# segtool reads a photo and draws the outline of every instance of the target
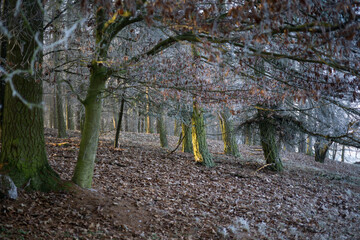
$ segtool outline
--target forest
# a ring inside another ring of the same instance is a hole
[[[0,0],[0,239],[360,239],[360,1],[351,0],[62,0]]]

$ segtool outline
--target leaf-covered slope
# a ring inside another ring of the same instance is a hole
[[[244,159],[240,160],[220,154],[214,154],[217,166],[211,169],[195,164],[191,154],[177,152],[168,156],[168,151],[157,147],[160,143],[156,134],[142,134],[126,133],[121,136],[121,149],[114,149],[109,141],[103,139],[100,143],[94,177],[93,191],[81,190],[71,193],[29,193],[21,192],[18,202],[7,200],[1,203],[0,228],[0,237],[12,239],[21,236],[27,239],[69,238],[94,239],[106,238],[163,239],[305,239],[355,239],[359,236],[360,210],[360,189],[358,179],[360,166],[329,162],[323,165],[316,163],[308,156],[287,153],[283,156],[286,169],[283,174],[275,174],[264,169],[258,170],[263,166],[261,152],[254,147],[239,146]],[[53,167],[59,172],[63,179],[70,180],[78,149],[78,137],[74,136],[66,140],[48,137],[48,154]],[[221,142],[209,141],[210,150],[214,153],[221,152]],[[176,144],[176,137],[169,140],[172,147]]]

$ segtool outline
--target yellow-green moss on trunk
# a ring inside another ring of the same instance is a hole
[[[193,104],[192,125],[192,135],[193,151],[196,163],[197,162],[206,165],[206,166],[211,167],[215,166],[215,164],[209,151],[208,148],[206,140],[206,136],[204,119],[203,115],[202,110],[195,101]]]
[[[15,184],[19,187],[26,187],[27,190],[34,190],[49,191],[61,188],[59,176],[50,168],[46,155],[43,125],[43,110],[41,106],[42,98],[41,66],[42,56],[41,51],[36,52],[39,47],[35,40],[35,35],[38,34],[38,38],[42,39],[43,17],[43,10],[37,1],[23,0],[20,6],[20,10],[24,16],[19,15],[9,14],[9,29],[13,34],[7,49],[7,61],[12,67],[13,71],[22,70],[26,72],[16,74],[10,79],[14,88],[13,90],[8,82],[5,89],[5,100],[4,117],[2,137],[2,148],[0,162],[5,165],[2,170],[11,177]],[[9,12],[13,13],[16,7],[17,1],[9,1]],[[35,60],[35,64],[31,65],[31,60]],[[25,101],[20,100],[20,95]],[[38,104],[34,107],[30,104]],[[29,21],[25,22],[24,17]],[[13,92],[16,91],[15,97]]]

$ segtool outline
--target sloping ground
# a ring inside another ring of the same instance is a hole
[[[284,153],[283,157],[286,170],[279,175],[263,169],[262,155],[257,147],[239,146],[244,159],[238,159],[219,154],[222,150],[222,143],[218,141],[209,141],[217,166],[211,169],[195,164],[190,154],[176,152],[169,155],[169,150],[160,149],[157,134],[145,134],[121,133],[121,146],[118,150],[112,147],[109,134],[102,139],[98,153],[93,187],[92,191],[79,189],[70,193],[32,193],[20,192],[20,198],[16,201],[5,200],[0,205],[0,239],[179,239],[360,239],[360,166],[328,161],[324,164],[315,163],[311,157],[293,153]],[[47,129],[48,154],[53,168],[65,179],[70,180],[75,164],[79,141],[76,132],[67,139],[56,139],[53,131]],[[170,146],[175,147],[177,138],[170,138]]]

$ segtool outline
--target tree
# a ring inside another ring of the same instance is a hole
[[[173,135],[175,136],[179,136],[180,132],[180,129],[181,125],[179,120],[178,119],[174,119],[174,130],[173,134],[174,133]]]
[[[260,131],[261,143],[263,150],[264,155],[266,162],[269,166],[270,169],[277,171],[283,171],[283,166],[282,162],[280,158],[279,152],[276,139],[276,124],[273,117],[271,115],[271,111],[263,110],[262,106],[258,108],[259,120],[259,127]]]
[[[72,100],[72,99],[70,95],[68,95],[66,99],[66,123],[67,129],[72,130],[76,129],[74,127],[73,111]]]
[[[85,109],[85,121],[81,139],[79,153],[72,181],[82,187],[87,188],[91,187],[98,142],[100,127],[102,104],[102,94],[105,89],[105,84],[112,72],[112,70],[103,63],[107,61],[109,47],[116,34],[130,24],[142,20],[142,17],[130,18],[131,15],[122,16],[116,12],[109,20],[108,10],[99,3],[93,5],[96,21],[95,26],[95,37],[96,41],[95,46],[95,55],[89,66],[91,72],[90,83],[84,103]]]
[[[24,0],[17,6],[18,1],[9,1],[9,31],[11,34],[7,50],[7,61],[10,73],[7,76],[7,80],[5,92],[5,102],[2,141],[1,162],[4,166],[3,170],[9,175],[17,186],[26,187],[30,189],[46,191],[58,189],[59,185],[59,180],[58,176],[51,168],[47,160],[43,130],[42,88],[41,73],[42,49],[40,44],[42,40],[43,22],[43,10],[41,6],[38,2],[30,0]]]
[[[187,108],[186,107],[182,107],[180,111],[181,111],[181,127],[182,131],[180,136],[180,140],[182,140],[182,152],[193,153],[192,133],[191,120],[191,114]]]
[[[4,105],[5,89],[5,85],[6,85],[4,76],[1,76],[0,79],[0,138],[1,136],[3,121]],[[0,19],[2,22],[5,29],[7,27],[8,9],[8,0],[4,0],[0,8]],[[7,43],[7,36],[4,35],[6,34],[2,34],[0,44],[0,55],[1,59],[6,59]],[[0,61],[0,67],[5,67],[5,61],[1,60]]]
[[[324,163],[326,156],[330,146],[331,146],[332,142],[333,141],[327,141],[324,139],[320,137],[318,137],[314,145],[315,153],[315,161],[322,163]]]
[[[123,115],[124,109],[125,100],[125,96],[124,93],[121,100],[120,113],[119,111],[118,122],[116,128],[116,132],[115,137],[114,146],[116,149],[119,145],[119,138],[121,127]]]
[[[157,119],[157,129],[159,133],[160,137],[160,141],[161,147],[166,148],[168,147],[167,132],[165,124],[165,121],[164,108],[162,105],[158,107],[159,111]]]
[[[193,151],[195,159],[196,162],[199,163],[203,164],[208,167],[212,167],[215,166],[212,156],[209,151],[207,145],[204,119],[202,110],[194,100],[193,107],[193,111],[191,120],[192,124],[192,135]]]
[[[224,110],[219,113],[219,118],[222,135],[222,137],[224,144],[224,153],[228,155],[237,156],[235,157],[240,157],[240,153],[238,149],[238,147],[233,131],[231,116],[230,112],[228,108],[225,108]]]
[[[146,130],[146,133],[154,133],[153,126],[153,119],[151,115],[150,108],[150,100],[149,91],[149,87],[147,87],[146,90],[146,116],[145,120],[146,124],[145,126]]]

